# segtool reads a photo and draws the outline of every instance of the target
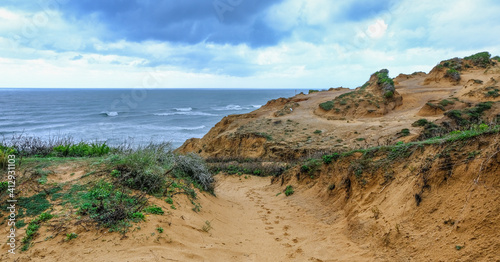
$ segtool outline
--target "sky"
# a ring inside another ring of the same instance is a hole
[[[391,77],[417,71],[429,72],[439,61],[454,57],[461,57],[486,50],[495,55],[500,55],[500,2],[496,0],[455,0],[451,1],[411,0],[388,1],[366,0],[102,0],[35,0],[31,1],[1,0],[0,5],[0,87],[133,88],[269,88],[324,89],[340,86],[354,88],[363,84],[372,73],[384,68],[389,69]]]

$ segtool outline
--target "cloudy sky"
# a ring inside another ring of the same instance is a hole
[[[381,1],[375,0],[165,0],[38,0],[33,1],[1,0],[0,8],[0,87],[136,87],[189,88],[194,87],[255,88],[290,88],[319,89],[342,86],[353,88],[363,84],[372,72],[388,67],[391,76],[418,71],[428,71],[441,60],[453,57],[459,57],[486,50],[495,55],[500,54],[500,2],[496,0],[446,0],[442,1],[420,0]]]

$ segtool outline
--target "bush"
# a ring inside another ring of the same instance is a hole
[[[300,171],[306,173],[310,174],[314,173],[319,167],[321,164],[320,160],[316,159],[309,159],[305,161],[305,162],[301,167]]]
[[[409,136],[410,134],[410,130],[406,128],[404,129],[402,129],[399,133],[400,135],[404,137],[405,136]]]
[[[107,154],[110,152],[110,148],[104,143],[101,144],[97,143],[86,144],[88,143],[81,142],[81,143],[73,145],[60,145],[52,148],[56,155],[66,157],[83,157],[102,156]]]
[[[320,91],[318,90],[309,90],[308,94],[309,93],[310,94],[315,93]]]
[[[164,213],[164,212],[161,207],[155,206],[157,205],[154,205],[150,206],[146,208],[144,208],[144,212],[157,215],[163,215]]]
[[[440,105],[444,107],[450,104],[454,104],[456,102],[448,100],[445,99],[441,101],[440,100],[439,105]]]
[[[428,124],[429,123],[427,119],[420,119],[418,120],[411,125],[414,127],[422,127]]]
[[[482,67],[486,67],[490,64],[490,60],[491,54],[488,52],[482,52],[466,57],[463,58],[466,60],[467,60],[471,61],[474,65]]]
[[[341,155],[338,153],[332,153],[334,154],[326,155],[322,156],[322,159],[325,164],[328,164],[339,159]]]
[[[388,91],[384,93],[384,97],[387,99],[389,99],[393,97],[394,95],[393,91]]]
[[[214,179],[212,175],[209,171],[206,165],[201,157],[195,154],[189,154],[185,155],[177,155],[175,158],[175,169],[182,174],[194,180],[194,182],[201,186],[204,190],[209,192],[213,192],[214,188]]]
[[[332,110],[334,107],[334,101],[329,101],[322,103],[318,106],[322,109],[326,111]]]
[[[124,188],[116,188],[113,184],[103,181],[98,181],[91,189],[80,196],[79,195],[81,203],[77,206],[79,215],[87,215],[99,224],[105,227],[114,227],[127,224],[121,222],[140,216],[138,213],[143,209],[147,202],[147,200],[143,195],[133,196],[128,193]]]
[[[455,81],[457,82],[460,81],[461,77],[460,76],[460,72],[455,69],[450,69],[446,71],[445,76],[446,77],[450,78]]]
[[[294,188],[290,185],[288,185],[285,190],[284,192],[286,196],[289,196],[293,194],[294,192]]]

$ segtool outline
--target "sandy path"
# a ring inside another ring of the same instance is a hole
[[[222,209],[217,211],[216,219],[213,223],[214,229],[211,236],[216,242],[225,243],[224,247],[213,248],[221,255],[225,253],[231,253],[230,261],[361,261],[374,259],[368,253],[367,249],[360,248],[346,239],[341,233],[342,229],[337,226],[343,221],[329,222],[324,222],[324,210],[317,210],[313,203],[307,203],[304,198],[297,194],[287,197],[282,194],[276,196],[280,191],[279,187],[270,185],[270,178],[253,177],[246,179],[235,176],[218,176],[217,197]],[[207,259],[211,261],[211,257],[208,253]]]

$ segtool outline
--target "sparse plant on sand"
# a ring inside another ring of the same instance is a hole
[[[294,194],[294,190],[293,186],[289,185],[285,188],[284,194],[287,196],[291,196],[290,195]]]

